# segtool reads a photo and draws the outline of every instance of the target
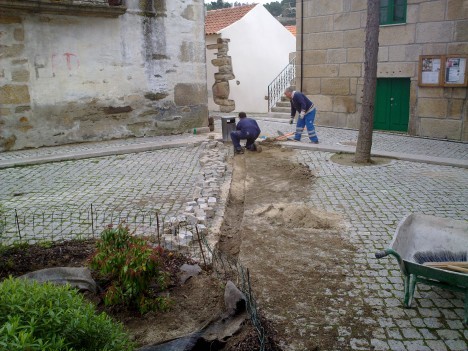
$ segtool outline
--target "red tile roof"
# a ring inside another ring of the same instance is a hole
[[[246,15],[249,11],[253,9],[257,4],[250,4],[252,5],[237,6],[233,7],[209,11],[207,12],[205,20],[205,34],[215,34],[219,32],[219,31],[236,22]]]
[[[296,26],[294,25],[288,25],[284,27],[289,30],[295,37],[296,35]]]

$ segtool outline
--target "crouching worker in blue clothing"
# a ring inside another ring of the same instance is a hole
[[[293,124],[296,113],[300,113],[299,114],[296,126],[296,132],[294,138],[295,141],[300,141],[302,133],[305,126],[307,129],[309,138],[312,143],[317,144],[319,143],[315,130],[314,122],[316,113],[316,109],[313,103],[308,99],[306,95],[289,87],[284,92],[285,96],[290,100],[291,108],[291,115],[290,124]]]
[[[254,119],[247,117],[245,112],[239,112],[238,116],[240,120],[236,126],[236,130],[230,133],[231,138],[236,154],[240,154],[244,153],[244,151],[240,144],[240,140],[246,140],[245,148],[251,151],[261,151],[261,147],[255,141],[258,137],[260,135],[261,131],[257,123]]]

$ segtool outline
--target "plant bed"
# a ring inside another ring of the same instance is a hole
[[[130,335],[132,340],[139,346],[157,343],[189,334],[197,330],[213,317],[222,313],[224,308],[224,282],[218,279],[209,270],[205,270],[198,276],[190,278],[185,284],[180,284],[178,276],[179,268],[185,263],[194,264],[190,258],[173,252],[163,251],[161,255],[164,270],[170,275],[166,290],[158,293],[169,297],[171,302],[170,309],[164,312],[152,312],[141,314],[137,309],[118,305],[114,306],[106,306],[99,296],[86,293],[85,296],[95,304],[98,312],[105,312],[115,320],[121,322]],[[87,266],[96,249],[96,240],[77,240],[65,242],[17,246],[0,250],[0,282],[10,276],[17,277],[29,272],[45,268],[60,267],[72,267]],[[243,351],[258,350],[258,337],[254,328],[250,323],[246,323],[241,332],[231,338],[222,350],[234,350]],[[100,278],[93,271],[93,278],[99,282]],[[280,350],[272,346],[265,350]]]

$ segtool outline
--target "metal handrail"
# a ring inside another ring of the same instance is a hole
[[[268,86],[268,112],[270,112],[272,107],[275,106],[276,102],[280,100],[286,88],[291,85],[291,82],[295,79],[296,69],[296,58],[294,57],[288,64]]]

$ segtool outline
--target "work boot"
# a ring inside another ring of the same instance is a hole
[[[255,142],[254,145],[256,151],[258,152],[262,152],[262,148],[260,144],[257,142]]]
[[[244,149],[243,148],[239,148],[235,150],[235,154],[244,154]]]
[[[252,144],[248,146],[246,146],[246,149],[250,151],[254,152],[256,151],[256,147],[255,143],[253,144]]]

